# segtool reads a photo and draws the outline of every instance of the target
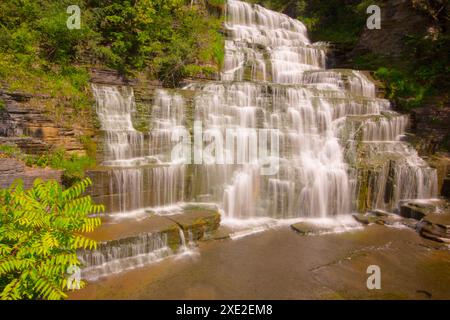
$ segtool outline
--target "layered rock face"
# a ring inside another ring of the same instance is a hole
[[[62,170],[42,169],[34,169],[26,168],[22,162],[13,159],[7,158],[0,158],[0,188],[7,188],[11,186],[13,182],[19,180],[19,179],[23,181],[23,186],[26,190],[32,187],[35,179],[39,178],[45,181],[50,180],[55,180],[61,182]]]
[[[38,95],[26,94],[18,92],[9,92],[1,91],[0,96],[5,103],[5,107],[0,112],[0,135],[2,143],[9,142],[16,144],[26,153],[35,154],[40,154],[52,148],[61,148],[71,153],[84,154],[85,152],[83,145],[80,140],[80,136],[93,134],[93,123],[85,123],[82,125],[67,124],[61,123],[51,118],[44,106],[53,98],[42,95]]]

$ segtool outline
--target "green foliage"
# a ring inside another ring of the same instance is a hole
[[[398,70],[381,67],[375,73],[376,77],[382,80],[386,83],[387,87],[388,98],[394,100],[397,104],[403,108],[410,109],[419,106],[422,102],[425,96],[427,89],[413,81],[406,75]]]
[[[65,190],[55,181],[43,182],[38,179],[31,190],[24,190],[20,182],[14,184],[8,189],[0,190],[0,296],[1,300],[10,299],[49,299],[58,300],[66,297],[65,291],[70,288],[67,271],[69,267],[81,265],[75,251],[79,249],[95,249],[97,243],[82,234],[91,232],[101,224],[100,218],[90,218],[90,214],[103,212],[104,208],[94,204],[89,196],[83,196],[84,190],[92,183],[88,178]]]
[[[24,0],[4,0],[0,5],[0,75],[12,90],[46,93],[73,101],[76,106],[91,106],[90,101],[86,93],[88,76],[85,67],[75,65],[85,61],[114,68],[125,74],[131,74],[145,70],[150,77],[161,80],[167,85],[174,86],[186,76],[206,76],[218,71],[223,61],[223,38],[219,31],[221,27],[221,18],[208,12],[206,8],[222,8],[224,0],[208,0],[205,5],[192,4],[190,0],[82,0],[42,1]],[[81,29],[69,30],[66,25],[68,15],[66,11],[67,7],[75,4],[81,7]]]
[[[86,151],[87,156],[90,158],[95,159],[97,155],[97,146],[95,142],[90,136],[84,135],[80,137],[80,141],[83,145],[83,146]]]
[[[450,72],[450,57],[447,52],[450,52],[450,37],[444,33],[440,33],[434,38],[421,35],[409,35],[405,36],[405,41],[406,49],[397,59],[373,54],[360,55],[354,59],[353,64],[356,68],[376,71],[375,76],[386,84],[387,92],[390,99],[394,100],[399,108],[406,110],[422,106],[427,97],[435,95],[441,95],[446,93],[450,87],[450,80],[448,76]]]
[[[95,162],[91,157],[87,156],[79,156],[75,154],[66,154],[62,149],[39,156],[32,156],[28,155],[25,160],[28,166],[32,166],[34,165],[42,168],[46,167],[50,167],[56,169],[60,169],[64,170],[62,179],[65,186],[69,186],[79,181],[84,177],[84,173],[85,169],[93,166]]]
[[[225,4],[226,2],[226,0],[207,0],[208,4],[216,6],[221,6]]]
[[[208,74],[211,68],[217,71],[223,59],[222,46],[222,38],[219,32],[221,19],[213,17],[201,6],[191,5],[190,1],[176,0],[138,0],[134,1],[90,1],[89,5],[95,12],[95,28],[101,36],[94,50],[106,59],[107,64],[125,73],[131,73],[146,69],[151,76],[161,80],[167,85],[174,86],[184,77],[192,75],[192,65],[197,66],[195,74]]]
[[[7,155],[8,157],[12,157],[17,158],[15,157],[20,157],[22,153],[20,149],[17,146],[13,145],[6,144],[4,145],[0,145],[0,153]]]
[[[339,0],[299,0],[295,1],[287,0],[251,0],[278,11],[289,12],[291,16],[295,16],[307,26],[311,36],[314,41],[327,41],[350,46],[355,44],[367,18],[366,10],[369,5],[378,3],[380,1],[368,0],[349,0],[345,1]]]
[[[87,73],[84,67],[68,67],[69,63],[76,61],[80,56],[80,47],[95,35],[88,25],[79,30],[69,30],[66,26],[67,15],[66,9],[69,4],[78,4],[82,6],[81,1],[60,1],[4,0],[0,5],[0,67],[0,74],[10,89],[34,93],[49,94],[50,96],[73,101],[74,106],[91,106],[90,100],[83,91],[87,84]]]
[[[423,85],[428,84],[431,90],[434,87],[440,87],[446,91],[450,88],[450,79],[448,75],[450,74],[450,36],[446,33],[440,33],[434,37],[419,35],[407,35],[406,40],[407,49],[406,52],[406,58],[412,62],[410,71],[415,79]]]
[[[303,0],[304,5],[299,10],[299,19],[305,21],[310,30],[312,36],[314,40],[328,41],[342,45],[352,46],[356,43],[367,18],[366,10],[369,5],[375,4],[379,1],[367,0],[352,0],[343,2],[338,0],[321,1],[319,0],[311,0],[307,1]]]

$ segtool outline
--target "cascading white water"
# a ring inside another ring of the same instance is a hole
[[[97,104],[96,109],[104,135],[105,151],[103,165],[109,169],[109,180],[108,197],[112,213],[116,212],[125,213],[130,211],[143,210],[148,207],[170,205],[184,200],[185,182],[185,166],[177,163],[171,163],[170,154],[171,146],[171,135],[174,131],[183,129],[183,99],[177,94],[172,95],[164,90],[158,90],[155,94],[154,105],[152,109],[152,131],[150,137],[134,129],[132,121],[132,115],[135,110],[135,104],[133,90],[128,87],[97,85],[93,83],[92,87]]]
[[[428,167],[401,139],[407,126],[407,118],[390,111],[389,101],[377,98],[375,86],[366,74],[358,71],[325,69],[327,46],[323,43],[311,43],[304,25],[299,21],[261,7],[236,0],[228,0],[226,8],[226,28],[228,37],[225,43],[225,59],[220,82],[192,83],[180,91],[156,90],[150,121],[151,130],[148,136],[138,132],[133,128],[131,115],[134,109],[132,89],[100,86],[93,86],[100,121],[105,132],[106,151],[104,164],[113,167],[111,192],[119,198],[119,211],[137,210],[147,207],[171,205],[183,200],[207,199],[220,205],[228,218],[245,219],[259,217],[283,218],[332,216],[349,213],[356,209],[361,186],[362,158],[372,166],[379,152],[390,161],[375,165],[371,178],[377,186],[372,197],[372,207],[391,207],[404,198],[427,198],[436,196],[436,172]],[[234,165],[215,163],[205,155],[202,164],[193,165],[189,186],[185,186],[187,165],[181,164],[180,159],[171,159],[170,152],[174,145],[173,134],[185,132],[187,103],[183,97],[183,90],[193,91],[194,120],[201,121],[206,141],[200,143],[204,148],[218,135],[229,136],[231,143],[225,145],[224,158],[234,156],[236,150],[246,155],[248,162],[235,161]],[[279,164],[279,169],[275,175],[261,175],[261,161],[256,157],[257,129],[277,130],[276,136],[279,141],[279,153],[273,155]],[[392,182],[395,190],[387,191],[387,184]],[[235,129],[230,135],[227,129]],[[387,192],[392,199],[387,201]]]
[[[407,125],[407,117],[398,115],[391,111],[388,100],[376,99],[376,87],[363,72],[349,70],[325,70],[326,45],[322,43],[311,44],[307,36],[307,30],[301,22],[259,6],[235,0],[228,0],[226,8],[227,19],[225,25],[228,36],[225,45],[225,61],[221,83],[193,84],[187,88],[206,92],[196,96],[196,120],[201,120],[206,131],[225,132],[227,128],[241,128],[237,138],[248,142],[248,132],[255,128],[280,129],[279,172],[273,176],[261,176],[258,164],[235,166],[232,171],[217,165],[213,166],[215,174],[208,177],[206,190],[213,189],[212,185],[224,185],[223,194],[215,198],[221,202],[227,217],[242,219],[258,217],[290,218],[295,217],[322,217],[348,213],[356,209],[355,200],[358,196],[358,168],[347,165],[344,153],[349,146],[356,147],[355,143],[346,143],[359,139],[366,143],[399,143]],[[407,198],[428,198],[436,195],[436,182],[435,171],[427,167],[420,158],[405,146],[400,155],[401,160],[394,162],[396,170],[395,180],[396,186],[391,196],[390,205]],[[383,201],[374,202],[373,208],[388,207],[384,201],[388,175],[381,174],[376,184]],[[347,119],[365,118],[343,138],[342,132],[348,130]],[[383,171],[389,170],[385,163]]]
[[[277,83],[300,83],[305,70],[316,70],[325,67],[326,52],[322,43],[311,44],[307,36],[307,29],[300,21],[292,19],[284,15],[266,9],[258,5],[253,6],[245,2],[229,0],[226,9],[227,17],[226,28],[231,38],[225,42],[226,54],[222,79],[226,81],[235,80],[242,81],[244,76],[244,70],[247,65],[251,65],[252,71],[249,79],[263,81],[270,79]],[[265,59],[266,55],[270,59]],[[268,70],[272,70],[271,75]]]
[[[131,115],[135,108],[135,104],[133,90],[128,87],[121,87],[105,86],[93,84],[92,88],[97,104],[96,112],[99,118],[102,130],[105,132],[105,144],[106,148],[104,164],[120,164],[127,163],[131,159],[142,156],[144,139],[143,134],[135,130],[132,123]]]
[[[223,132],[227,127],[280,129],[281,151],[279,156],[280,170],[275,176],[266,177],[261,175],[257,167],[248,165],[236,170],[225,189],[223,204],[227,216],[234,218],[251,218],[261,216],[284,218],[307,216],[323,216],[350,212],[350,186],[341,149],[334,131],[333,116],[334,111],[330,103],[324,100],[311,89],[299,85],[315,83],[325,78],[336,78],[333,73],[312,74],[310,70],[319,70],[325,67],[326,49],[323,44],[311,44],[307,36],[307,30],[301,22],[259,6],[237,1],[228,1],[226,27],[230,36],[226,43],[225,67],[222,76],[223,81],[244,80],[247,66],[258,73],[251,72],[247,80],[261,80],[260,73],[264,72],[263,80],[286,85],[263,84],[252,82],[226,83],[206,85],[200,89],[209,92],[197,100],[196,108],[209,116],[202,118],[207,129],[212,127]],[[338,85],[339,78],[333,84]],[[237,139],[247,139],[243,136]]]
[[[175,94],[170,94],[165,90],[156,90],[152,112],[152,119],[150,151],[152,155],[157,157],[159,161],[168,162],[172,160],[168,157],[174,145],[172,142],[172,134],[176,131],[183,131],[186,129],[183,125],[185,104],[182,96]]]
[[[142,234],[132,239],[126,239],[114,241],[107,243],[102,243],[97,250],[91,251],[81,251],[78,255],[80,261],[85,267],[82,271],[82,278],[93,281],[108,275],[139,267],[159,260],[173,253],[167,243],[167,234],[162,234],[156,233],[154,234]]]

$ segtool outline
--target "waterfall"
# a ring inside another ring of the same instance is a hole
[[[102,201],[107,203],[111,213],[124,213],[138,211],[143,211],[147,208],[172,205],[185,200],[185,165],[172,163],[170,157],[171,145],[171,135],[174,130],[183,130],[183,99],[177,94],[172,95],[164,90],[158,90],[155,94],[154,104],[152,108],[152,134],[145,134],[136,130],[133,125],[132,116],[135,111],[135,101],[132,87],[110,86],[93,84],[92,87],[96,101],[96,109],[104,136],[104,159],[102,164],[107,171],[108,186],[102,195]],[[97,178],[94,182],[98,180],[100,184],[104,179]]]
[[[143,135],[134,129],[132,122],[131,115],[135,108],[135,104],[133,90],[128,87],[122,87],[102,86],[93,84],[92,88],[97,104],[96,110],[102,129],[105,133],[105,144],[106,148],[104,164],[125,164],[131,159],[142,155],[143,147]]]
[[[280,129],[280,171],[274,176],[266,177],[259,175],[257,169],[246,166],[235,171],[230,183],[225,188],[223,206],[227,215],[234,218],[250,218],[256,216],[265,216],[277,218],[308,217],[322,217],[348,213],[358,209],[356,204],[362,200],[361,189],[363,185],[372,183],[369,208],[394,208],[401,199],[430,198],[437,196],[437,184],[436,171],[428,167],[412,148],[401,140],[407,128],[408,118],[391,111],[389,101],[376,97],[376,87],[365,73],[352,70],[325,70],[327,46],[323,43],[310,43],[305,26],[299,21],[256,5],[234,0],[228,0],[226,10],[226,26],[228,37],[225,45],[226,55],[221,84],[204,85],[201,89],[210,92],[198,101],[198,109],[207,108],[206,127],[222,128],[226,126],[275,128]],[[368,181],[362,181],[367,170],[372,174]],[[377,151],[372,153],[367,151],[374,144]],[[236,113],[236,106],[243,111]]]
[[[330,217],[373,208],[395,209],[400,200],[437,197],[436,171],[428,166],[403,139],[409,118],[392,111],[388,100],[378,98],[376,88],[369,75],[360,71],[340,69],[326,69],[327,44],[310,42],[306,28],[300,21],[262,7],[235,0],[228,0],[226,7],[226,23],[225,59],[220,81],[208,81],[192,83],[181,89],[155,91],[149,120],[150,132],[142,133],[134,129],[132,115],[136,110],[132,88],[93,85],[101,127],[105,134],[104,166],[110,170],[108,200],[118,212],[173,205],[183,201],[214,202],[220,206],[226,218],[242,220],[263,217],[279,219],[306,217]],[[187,163],[170,157],[175,144],[172,138],[192,130],[191,120],[199,124],[204,136],[194,143],[194,151],[201,150],[203,163]],[[277,171],[272,174],[262,174],[264,164],[258,155],[260,129],[271,133],[277,139],[269,141],[268,146],[276,151],[267,157],[277,162]],[[218,136],[226,137],[223,153],[216,151],[211,155],[204,151],[212,149]],[[233,159],[233,164],[213,161],[218,159]]]
[[[261,216],[280,218],[305,217],[322,217],[350,212],[351,194],[347,170],[335,131],[334,116],[335,111],[331,102],[312,86],[325,83],[337,91],[342,81],[338,75],[332,72],[321,72],[325,66],[326,48],[323,43],[311,44],[307,36],[307,30],[301,22],[259,6],[237,1],[228,1],[226,27],[229,37],[225,45],[226,52],[222,83],[205,85],[199,89],[209,92],[195,102],[206,128],[215,128],[224,131],[226,127],[280,129],[279,172],[273,176],[262,176],[254,166],[245,166],[236,170],[226,186],[222,201],[227,216],[231,218],[251,218]]]

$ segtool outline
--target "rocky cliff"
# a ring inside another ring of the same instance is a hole
[[[62,106],[55,108],[47,108],[48,104],[54,106],[60,102],[49,96],[37,94],[31,94],[4,90],[0,92],[0,97],[4,102],[4,106],[0,111],[0,138],[2,143],[9,142],[15,144],[25,152],[32,154],[39,154],[52,149],[61,148],[70,153],[84,154],[85,152],[81,137],[86,136],[92,136],[95,122],[93,115],[90,111],[85,111],[75,110],[70,107],[70,102],[67,102],[68,106]],[[60,109],[60,115],[56,112]],[[73,121],[67,121],[69,117]]]

